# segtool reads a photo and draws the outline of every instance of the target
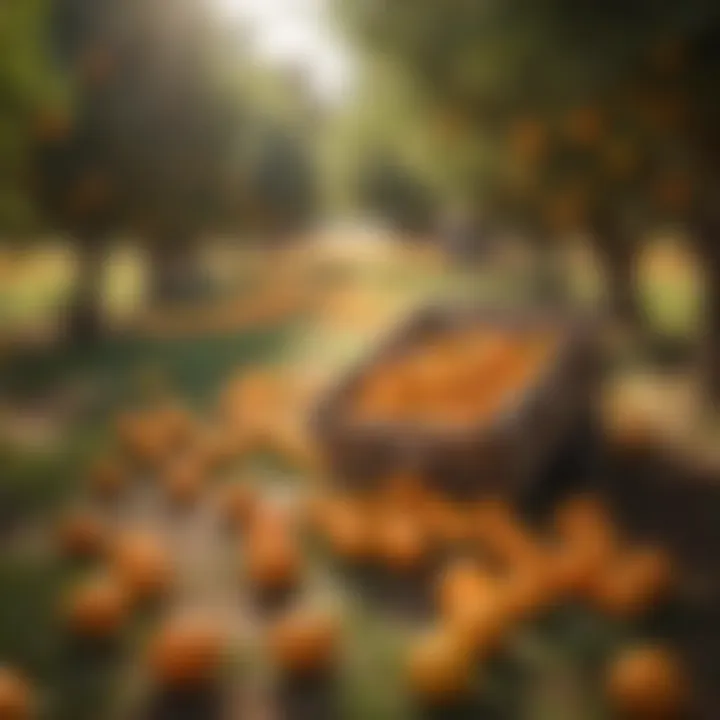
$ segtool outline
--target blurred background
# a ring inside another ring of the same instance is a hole
[[[4,0],[0,5],[0,694],[0,718],[138,718],[149,675],[140,659],[158,616],[138,620],[111,661],[68,645],[59,598],[88,571],[67,563],[56,529],[70,511],[103,517],[117,535],[138,526],[187,551],[179,604],[227,615],[225,629],[261,624],[234,601],[236,571],[203,516],[178,526],[155,495],[143,490],[102,512],[87,499],[88,468],[102,455],[126,478],[147,472],[126,460],[119,412],[177,405],[213,430],[229,428],[218,408],[241,376],[260,374],[233,402],[271,417],[273,443],[233,472],[301,507],[333,470],[307,461],[320,452],[304,429],[312,406],[344,371],[420,307],[459,304],[521,314],[542,309],[591,327],[600,371],[593,392],[598,436],[618,464],[591,466],[617,515],[667,548],[690,575],[678,584],[698,607],[660,626],[682,627],[699,704],[696,717],[719,717],[720,580],[713,562],[720,547],[720,111],[720,7],[711,0],[678,3],[491,0]],[[363,602],[351,612],[354,652],[342,711],[270,690],[263,669],[245,693],[230,692],[221,709],[157,710],[153,717],[411,718],[392,665],[409,631],[403,620],[387,619]],[[617,716],[590,691],[581,701],[567,687],[572,661],[642,636],[646,626],[580,621],[572,612],[559,639],[545,627],[518,651],[529,677],[521,706],[508,706],[515,675],[497,670],[495,717],[582,720]],[[560,668],[555,690],[540,698],[546,675],[539,668]],[[258,439],[234,439],[234,460]],[[344,586],[336,567],[330,585]]]

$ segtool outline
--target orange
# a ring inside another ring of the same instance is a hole
[[[226,652],[226,641],[220,628],[212,618],[196,614],[185,614],[172,617],[165,622],[149,646],[150,664],[155,678],[161,685],[171,687],[188,687],[201,686],[215,679],[222,666]]]
[[[312,609],[301,608],[293,610],[276,621],[269,630],[268,639],[268,647],[270,655],[276,665],[284,671],[293,674],[302,674],[328,668],[335,662],[338,652],[338,629],[336,621],[331,615]]]
[[[33,715],[33,700],[31,687],[25,677],[12,668],[5,666],[0,668],[0,719],[5,720],[29,720]]]
[[[407,677],[411,692],[418,697],[434,702],[450,702],[465,694],[468,690],[472,672],[472,656],[463,643],[458,641],[454,634],[442,629],[431,631],[416,639],[409,651],[407,661]]]
[[[61,519],[58,529],[58,541],[64,553],[72,557],[85,558],[98,556],[104,551],[107,539],[107,534],[105,525],[99,517],[89,512],[76,510]]]
[[[244,565],[246,577],[253,586],[261,590],[275,590],[286,589],[296,586],[300,579],[302,568],[302,560],[298,547],[293,539],[283,534],[278,535],[255,530],[249,534],[245,552]]]
[[[83,582],[71,591],[66,604],[67,622],[72,632],[79,636],[94,639],[103,639],[115,637],[128,619],[129,609],[128,595],[124,586],[117,577],[110,575],[99,575]]]
[[[609,614],[622,617],[633,617],[647,610],[667,597],[673,586],[673,569],[670,561],[664,552],[658,549],[649,548],[633,551],[629,554],[615,560],[597,577],[591,591],[591,597],[598,607]]]
[[[153,600],[168,594],[174,578],[173,568],[169,557],[164,547],[153,535],[142,532],[129,532],[119,538],[113,551],[113,564],[119,576],[128,589],[133,599],[140,601]]]
[[[258,494],[256,488],[249,484],[245,483],[234,483],[224,488],[221,498],[221,511],[230,526],[234,528],[242,528],[247,527],[258,504]]]
[[[688,682],[684,670],[675,654],[667,648],[659,645],[648,644],[629,648],[623,651],[613,662],[608,670],[606,680],[606,691],[609,699],[618,716],[630,720],[671,720],[686,717],[689,694]]]

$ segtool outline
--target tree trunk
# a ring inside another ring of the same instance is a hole
[[[706,268],[707,274],[707,296],[705,312],[706,323],[705,332],[706,345],[705,354],[705,369],[707,394],[715,408],[720,408],[720,248],[713,248],[712,257],[707,258]]]
[[[593,240],[596,252],[603,266],[607,285],[607,299],[612,316],[630,327],[641,327],[643,320],[643,314],[638,295],[635,275],[637,250],[635,239],[620,221],[605,216],[595,223]]]
[[[100,340],[104,330],[102,298],[103,274],[106,250],[103,242],[97,237],[84,237],[79,240],[76,247],[77,261],[77,279],[73,295],[67,312],[65,332],[67,339],[74,344],[95,344]]]
[[[643,312],[640,304],[635,274],[636,268],[636,254],[635,249],[629,242],[626,246],[622,244],[604,249],[603,259],[608,286],[608,297],[610,309],[614,317],[631,327],[641,327],[643,320]]]
[[[537,224],[532,224],[524,229],[526,245],[529,255],[530,265],[526,270],[528,276],[525,285],[528,298],[534,303],[540,303],[547,306],[554,307],[563,306],[569,299],[569,286],[564,269],[560,247],[561,240],[545,227]]]
[[[165,305],[195,300],[207,295],[208,284],[199,260],[199,247],[195,239],[185,235],[159,237],[151,246],[149,252],[149,293],[152,304]]]
[[[702,261],[705,273],[705,288],[703,342],[702,368],[704,393],[715,409],[720,408],[720,243],[720,219],[715,211],[708,214],[695,224],[694,236]]]
[[[569,289],[567,279],[565,275],[560,251],[556,243],[548,240],[535,249],[536,262],[534,289],[537,301],[549,306],[561,306],[567,302],[569,295]]]

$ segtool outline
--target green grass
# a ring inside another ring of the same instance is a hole
[[[91,407],[65,432],[66,444],[59,452],[41,454],[9,448],[0,450],[0,505],[24,523],[44,519],[77,493],[87,459],[108,439],[108,419],[115,409],[141,399],[158,380],[197,408],[210,404],[229,376],[245,365],[293,360],[318,361],[355,356],[364,341],[351,330],[341,343],[336,333],[311,334],[305,321],[292,320],[281,325],[227,336],[200,336],[168,340],[117,337],[93,349],[63,348],[51,353],[25,353],[6,358],[2,369],[3,392],[22,398],[46,398],[78,381],[97,389]],[[57,602],[71,575],[69,567],[53,558],[17,558],[5,552],[0,553],[0,661],[20,665],[42,688],[42,720],[99,720],[106,717],[107,704],[115,694],[118,672],[112,657],[105,663],[93,663],[72,648],[58,623]],[[614,640],[613,630],[582,614],[579,620],[569,613],[547,634],[544,628],[531,628],[527,646],[513,662],[522,667],[523,685],[505,668],[492,668],[485,679],[501,706],[521,694],[528,700],[522,716],[531,720],[559,720],[578,717],[577,705],[558,709],[550,685],[567,681],[590,650],[604,655]],[[343,679],[344,702],[351,720],[399,720],[409,715],[408,700],[402,690],[402,665],[406,636],[370,607],[353,612],[348,628],[352,646],[349,669]],[[500,279],[469,274],[420,273],[403,269],[376,275],[350,272],[351,279],[377,287],[392,286],[416,303],[438,296],[469,297],[509,297],[523,293]],[[698,326],[698,287],[666,277],[641,286],[641,296],[653,324],[664,334],[693,334]],[[8,318],[36,317],[57,302],[59,285],[46,281],[20,289]],[[119,314],[135,296],[133,268],[125,268],[109,283],[109,301]],[[264,458],[260,465],[265,471],[288,470],[278,458]],[[583,705],[583,720],[603,718],[602,712]],[[134,645],[132,629],[125,644]]]
[[[64,347],[52,352],[26,352],[7,359],[2,373],[4,390],[13,396],[42,397],[70,382],[79,380],[99,384],[104,394],[102,411],[132,398],[142,377],[152,373],[160,373],[168,385],[193,402],[207,401],[232,372],[241,365],[270,360],[284,352],[297,328],[294,322],[279,327],[269,327],[250,332],[231,335],[158,340],[134,338],[114,339],[92,348]]]

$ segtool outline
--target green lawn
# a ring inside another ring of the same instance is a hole
[[[291,360],[302,363],[345,362],[363,349],[364,337],[351,327],[344,333],[318,332],[306,319],[293,318],[269,327],[227,335],[196,335],[170,340],[119,336],[94,349],[59,349],[52,352],[15,352],[2,359],[1,393],[18,398],[48,399],[68,386],[87,390],[83,411],[66,422],[61,448],[47,454],[7,447],[1,456],[0,505],[29,525],[45,522],[63,503],[77,496],[86,462],[109,439],[109,421],[115,410],[142,399],[159,387],[170,388],[197,409],[210,406],[226,379],[242,366]],[[23,557],[0,544],[0,660],[18,663],[44,687],[42,720],[107,720],[110,698],[116,694],[117,664],[95,664],[71,647],[57,624],[57,598],[76,571],[54,557]],[[616,643],[624,631],[571,611],[560,619],[533,626],[512,649],[510,665],[522,675],[522,681],[501,664],[477,679],[494,702],[505,707],[521,695],[528,706],[521,709],[523,720],[578,719],[588,708],[573,704],[558,711],[552,691],[553,683],[578,685],[586,681],[581,660]],[[349,633],[355,648],[344,684],[345,706],[352,708],[351,720],[401,720],[407,716],[407,703],[400,689],[400,652],[404,638],[393,619],[383,618],[361,603],[352,605]],[[492,274],[422,272],[406,267],[375,274],[368,270],[325,280],[380,288],[391,287],[411,305],[435,297],[512,297],[518,290]],[[0,289],[0,329],[51,317],[68,285],[65,266],[49,264],[45,271]],[[641,286],[641,295],[654,325],[662,332],[673,335],[693,332],[697,325],[698,288],[683,279],[679,281],[666,274]],[[118,315],[133,311],[139,293],[141,270],[131,258],[114,265],[107,284],[108,303]],[[608,717],[595,705],[582,720]],[[127,645],[136,645],[137,627],[126,638]]]

